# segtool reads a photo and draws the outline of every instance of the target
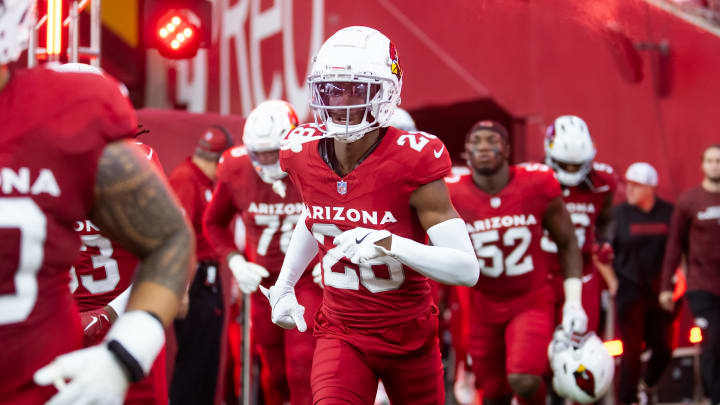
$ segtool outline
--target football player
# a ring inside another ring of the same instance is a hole
[[[0,257],[5,258],[0,265],[0,340],[3,344],[0,360],[0,404],[44,404],[58,405],[83,403],[118,404],[124,399],[129,382],[141,380],[147,373],[164,344],[164,328],[174,317],[192,259],[192,234],[167,186],[135,144],[130,141],[136,129],[134,112],[127,98],[121,93],[117,82],[97,74],[60,72],[44,68],[12,69],[7,65],[17,60],[27,45],[32,21],[32,0],[7,0],[0,7],[0,119],[3,130],[0,135]],[[88,218],[114,240],[119,241],[141,260],[126,312],[116,320],[101,344],[82,349],[82,331],[79,317],[68,288],[68,271],[81,245],[74,224]]]
[[[540,246],[544,225],[557,245],[565,280],[566,299],[563,308],[563,328],[569,332],[584,333],[587,319],[581,305],[581,259],[570,217],[561,198],[561,188],[550,168],[541,164],[509,165],[510,144],[507,131],[499,122],[479,120],[468,132],[465,145],[470,173],[458,173],[447,180],[454,205],[465,222],[481,265],[480,279],[472,292],[468,348],[479,387],[483,390],[483,399],[485,404],[510,404],[513,394],[526,403],[544,404],[546,392],[542,378],[548,367],[547,348],[553,335],[555,298],[547,278],[549,263]]]
[[[98,227],[87,219],[75,222],[75,230],[80,236],[82,243],[79,256],[70,270],[70,288],[80,313],[81,324],[83,331],[83,346],[88,347],[101,342],[118,316],[124,313],[131,291],[131,285],[139,260],[117,243],[102,235]],[[165,363],[165,353],[162,349],[152,367],[149,375],[141,381],[130,385],[125,404],[166,404],[168,399]],[[135,142],[147,158],[161,174],[162,170],[157,153],[150,147],[140,142]]]
[[[612,260],[613,252],[610,244],[612,228],[612,206],[614,193],[617,187],[617,180],[613,170],[609,165],[594,161],[596,150],[586,123],[580,117],[569,115],[558,117],[547,130],[545,141],[546,164],[554,170],[562,188],[562,196],[575,228],[575,235],[581,250],[583,262],[583,274],[582,303],[588,317],[588,331],[598,332],[600,325],[600,305],[603,282],[599,276],[603,277],[612,295],[616,292],[618,283],[617,278],[609,265]],[[553,259],[554,265],[550,273],[554,280],[555,291],[560,302],[563,298],[562,275],[558,262]],[[557,245],[547,238],[543,238],[542,249],[554,255],[557,251]],[[596,260],[602,263],[596,265]]]
[[[122,247],[101,234],[99,229],[89,220],[75,222],[75,229],[82,241],[80,255],[70,270],[70,289],[80,312],[81,325],[83,329],[83,346],[88,347],[101,342],[112,324],[125,310],[130,293],[130,288],[138,263],[138,259]],[[167,389],[164,350],[161,350],[152,367],[149,376],[139,382],[132,384],[128,390],[126,404],[167,404]],[[68,63],[54,68],[61,71],[94,73],[104,75],[102,70],[91,65],[76,63]],[[150,147],[140,142],[135,142],[146,157],[161,174],[162,168],[156,152]],[[139,125],[134,136],[148,132]]]
[[[308,80],[312,96],[310,105],[317,123],[302,125],[290,132],[280,153],[280,163],[300,192],[305,208],[293,233],[278,279],[268,293],[274,323],[287,328],[306,331],[305,310],[296,297],[296,284],[315,255],[320,251],[324,289],[323,301],[315,317],[314,332],[317,338],[311,377],[314,404],[373,404],[380,377],[392,403],[444,404],[443,374],[437,335],[438,316],[428,286],[428,277],[445,284],[474,285],[480,272],[464,223],[456,214],[442,178],[450,172],[450,158],[444,144],[432,134],[399,130],[386,125],[400,99],[403,72],[396,48],[385,35],[371,28],[355,26],[341,29],[324,43],[315,58]],[[433,245],[423,243],[428,236]]]
[[[217,171],[217,185],[204,217],[205,232],[222,260],[226,260],[242,292],[251,295],[251,337],[258,350],[262,363],[261,381],[266,404],[281,405],[289,399],[292,405],[312,404],[309,375],[315,343],[312,335],[284,329],[272,324],[268,305],[264,297],[256,291],[259,285],[271,286],[277,278],[292,233],[303,209],[302,200],[295,186],[289,182],[279,163],[280,143],[283,137],[299,124],[294,110],[286,101],[270,100],[260,104],[249,114],[244,125],[243,144],[224,153]],[[313,281],[311,271],[296,286],[297,295],[307,306],[309,313],[314,313],[320,303],[322,291]],[[241,214],[246,234],[246,248],[243,254],[238,251],[229,228],[232,217]]]

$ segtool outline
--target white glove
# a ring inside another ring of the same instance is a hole
[[[556,354],[568,349],[572,344],[570,333],[565,332],[561,324],[561,326],[557,326],[553,334],[553,337],[548,347],[548,357],[551,362],[551,367]]]
[[[472,372],[467,372],[465,369],[465,363],[461,362],[458,366],[457,372],[453,389],[456,401],[462,405],[469,405],[474,403],[477,393],[475,385],[475,374]]]
[[[294,289],[290,287],[284,288],[276,286],[272,286],[269,290],[260,285],[260,290],[269,300],[272,310],[271,318],[272,322],[285,329],[292,329],[297,327],[298,331],[303,332],[307,331],[307,326],[303,316],[306,309],[299,304],[294,293]]]
[[[234,276],[241,291],[247,295],[256,291],[262,279],[269,276],[269,272],[263,267],[254,263],[246,261],[244,257],[240,254],[233,254],[228,263],[228,265]]]
[[[562,309],[562,327],[565,332],[569,334],[583,334],[586,332],[588,320],[587,316],[581,304],[573,301],[568,301],[566,300]]]
[[[34,379],[37,384],[42,386],[54,383],[59,392],[48,401],[45,405],[68,405],[81,404],[118,405],[123,403],[129,382],[122,365],[117,361],[115,357],[107,348],[105,344],[101,344],[84,349],[71,352],[56,358],[53,362],[37,371],[34,375]],[[65,385],[65,379],[72,380],[69,384]]]
[[[388,230],[379,230],[359,227],[346,231],[334,238],[333,244],[338,245],[339,251],[353,263],[356,264],[366,263],[389,253],[384,249],[374,243],[392,235]]]
[[[319,286],[320,288],[324,288],[323,284],[322,283],[322,268],[320,260],[314,267],[312,271],[313,282]]]
[[[124,400],[129,378],[134,374],[137,381],[148,374],[152,365],[165,342],[164,327],[158,319],[146,311],[136,310],[126,313],[117,319],[105,338],[106,343],[58,356],[53,362],[34,373],[34,381],[39,385],[54,384],[59,392],[46,404],[55,405],[74,404],[72,405],[98,404],[102,405],[121,404]],[[110,344],[117,345],[125,352],[127,364],[122,364],[109,348]],[[65,379],[69,379],[70,383],[65,386]]]

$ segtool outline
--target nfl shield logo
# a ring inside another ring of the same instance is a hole
[[[347,182],[341,180],[337,182],[337,192],[342,195],[345,195],[347,192]]]

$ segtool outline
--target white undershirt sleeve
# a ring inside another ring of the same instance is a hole
[[[461,218],[454,218],[429,227],[427,233],[433,245],[427,245],[402,237],[392,234],[391,249],[388,254],[419,273],[442,284],[472,286],[476,284],[479,276],[479,264],[470,240],[465,223]]]
[[[126,288],[127,289],[107,304],[115,311],[118,316],[122,315],[125,311],[129,299],[130,293],[132,286],[132,284]]]
[[[318,243],[312,234],[308,229],[306,224],[307,212],[303,211],[292,234],[279,276],[275,284],[277,286],[293,288],[304,272],[319,250]]]

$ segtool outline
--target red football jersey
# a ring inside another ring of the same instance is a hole
[[[504,189],[496,195],[490,195],[479,189],[475,184],[469,170],[456,170],[453,176],[446,178],[453,204],[465,222],[480,263],[480,277],[474,289],[484,294],[502,299],[517,297],[529,293],[546,282],[550,262],[541,249],[541,239],[543,235],[542,221],[547,207],[551,200],[561,196],[561,188],[552,170],[541,163],[510,166],[510,180]]]
[[[592,273],[593,267],[591,257],[592,248],[596,238],[596,226],[598,217],[602,210],[605,200],[617,190],[617,179],[611,166],[603,163],[595,162],[592,169],[589,173],[586,182],[574,187],[562,187],[563,199],[572,221],[575,226],[576,238],[581,249],[583,257],[584,274]],[[553,260],[552,273],[560,273],[559,263],[556,256],[557,247],[546,232],[542,242],[542,247],[544,251],[552,254]]]
[[[62,353],[80,348],[82,344],[79,318],[68,287],[68,270],[75,259],[81,243],[74,229],[75,222],[88,217],[93,204],[96,170],[99,158],[107,143],[132,136],[136,128],[135,115],[129,102],[120,92],[117,83],[103,76],[89,73],[64,73],[37,68],[13,71],[11,79],[0,93],[0,230],[0,342],[4,343],[0,355],[0,403],[42,403],[55,390],[51,387],[39,388],[32,383],[32,374]]]
[[[202,218],[207,205],[212,198],[213,182],[205,173],[188,158],[173,170],[169,177],[169,181],[184,210],[185,214],[195,231],[197,260],[201,261],[205,260],[212,261],[218,260],[215,252],[206,238],[202,229]]]
[[[216,189],[205,213],[204,222],[206,234],[220,256],[224,258],[233,251],[237,250],[229,226],[230,220],[239,213],[245,226],[246,237],[245,256],[247,260],[264,266],[272,275],[263,280],[262,284],[268,287],[274,284],[283,262],[291,236],[303,208],[299,193],[289,180],[283,180],[286,196],[282,197],[273,190],[272,185],[265,183],[256,172],[244,146],[237,146],[224,152],[217,170]],[[310,276],[308,271],[305,275]]]
[[[71,268],[70,275],[70,288],[80,311],[87,311],[103,307],[128,288],[132,282],[133,277],[138,264],[138,259],[117,244],[100,234],[100,230],[88,219],[76,222],[75,229],[81,237],[82,243],[80,255]]]
[[[100,231],[89,219],[76,222],[75,229],[81,237],[82,243],[80,254],[70,271],[70,289],[80,311],[87,311],[103,307],[127,289],[132,282],[138,263],[138,259],[116,243],[101,235]],[[150,147],[140,142],[136,142],[150,162],[162,173],[162,168],[156,152]]]
[[[326,318],[343,325],[371,327],[381,327],[407,321],[427,312],[432,301],[427,278],[388,256],[378,259],[378,265],[356,265],[338,254],[332,239],[344,231],[357,227],[385,229],[394,234],[423,243],[427,236],[409,202],[412,193],[420,186],[441,179],[449,173],[451,167],[449,155],[443,143],[433,135],[420,132],[408,132],[389,127],[374,151],[346,176],[340,178],[320,156],[318,140],[302,143],[295,142],[305,137],[319,136],[319,130],[315,125],[307,124],[294,129],[287,137],[288,143],[281,152],[281,165],[299,190],[308,213],[306,225],[318,240],[323,269],[324,295],[321,310]]]

